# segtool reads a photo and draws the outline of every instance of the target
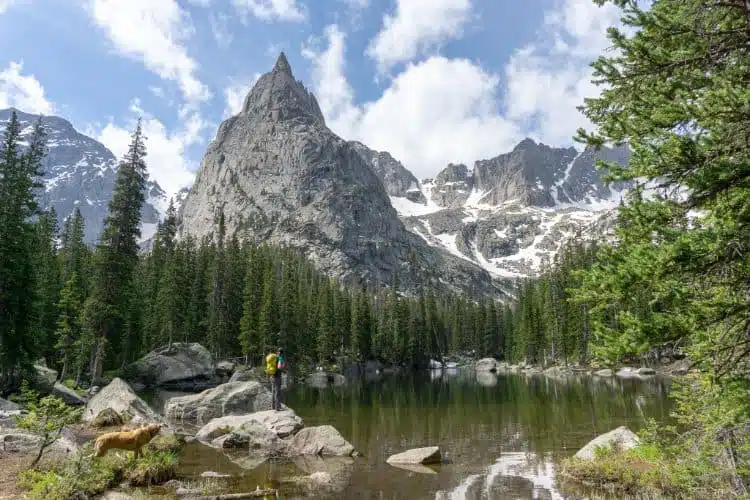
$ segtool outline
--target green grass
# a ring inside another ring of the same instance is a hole
[[[90,444],[80,450],[75,460],[49,464],[44,470],[26,470],[19,475],[18,484],[28,492],[27,497],[33,500],[39,499],[66,500],[76,495],[87,497],[99,494],[120,484],[124,481],[135,487],[151,486],[165,483],[176,476],[181,448],[180,440],[173,435],[166,435],[153,440],[144,450],[143,456],[135,461],[132,452],[111,451],[107,456],[100,458],[92,458]]]
[[[645,442],[630,450],[622,451],[608,447],[597,448],[594,460],[587,460],[571,457],[562,462],[559,474],[566,488],[576,490],[581,486],[640,498],[696,498],[713,499],[736,498],[714,468],[707,464],[699,467],[695,461],[681,461],[666,455],[657,445]]]

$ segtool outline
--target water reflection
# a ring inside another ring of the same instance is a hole
[[[343,386],[320,389],[297,385],[284,392],[285,402],[303,418],[307,426],[331,424],[362,453],[361,457],[348,461],[296,460],[282,465],[281,495],[293,494],[285,489],[285,477],[322,471],[330,473],[334,483],[324,496],[311,494],[317,498],[562,498],[553,483],[554,465],[560,458],[571,455],[595,436],[622,425],[638,431],[649,417],[664,420],[671,408],[667,399],[668,381],[656,377],[648,381],[584,376],[553,378],[542,375],[499,374],[477,374],[471,369],[432,370],[415,376],[387,376],[378,381],[354,380]],[[410,448],[439,445],[448,463],[426,470],[396,468],[385,463],[387,457]],[[233,456],[232,465],[245,468],[246,484],[262,484],[265,465],[245,463]]]

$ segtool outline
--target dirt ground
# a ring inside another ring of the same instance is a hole
[[[23,491],[16,483],[18,474],[29,466],[34,457],[27,455],[0,451],[0,500],[18,499],[23,498]]]

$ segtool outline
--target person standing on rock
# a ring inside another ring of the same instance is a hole
[[[286,363],[282,348],[280,348],[275,352],[270,353],[265,357],[266,365],[265,370],[270,379],[272,394],[272,410],[281,411],[281,395],[282,371],[286,369]]]

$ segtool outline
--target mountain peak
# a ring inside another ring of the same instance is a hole
[[[242,111],[243,114],[251,114],[275,121],[280,121],[297,118],[307,119],[325,124],[325,120],[314,95],[306,89],[302,83],[294,78],[291,66],[282,51],[274,65],[272,71],[263,74],[258,80],[245,99]]]
[[[286,57],[284,52],[282,51],[278,57],[274,65],[273,70],[274,73],[287,73],[291,76],[292,74],[292,70],[287,58]]]

